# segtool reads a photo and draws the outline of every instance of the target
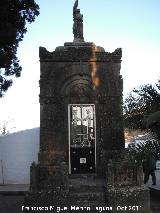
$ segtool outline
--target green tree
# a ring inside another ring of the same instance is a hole
[[[34,0],[1,0],[0,3],[0,97],[2,97],[3,96],[5,91],[12,85],[12,77],[14,76],[19,77],[22,69],[19,63],[19,61],[17,57],[17,49],[20,41],[22,41],[25,33],[27,32],[27,28],[25,24],[34,22],[37,15],[38,17],[39,13],[39,7],[35,2]]]
[[[0,135],[5,135],[10,133],[15,127],[14,128],[12,121],[14,120],[12,119],[8,119],[6,120],[2,120],[4,121],[0,122]]]
[[[139,162],[140,162],[145,159],[145,156],[150,155],[150,153],[154,154],[156,160],[160,159],[160,144],[158,140],[147,140],[147,141],[139,143],[135,143],[134,145],[129,146],[129,149],[130,157]]]
[[[156,138],[157,136],[159,140],[160,138],[160,79],[157,84],[153,85],[149,84],[141,86],[132,90],[124,102],[124,123],[126,128],[133,129],[138,129],[152,132]]]

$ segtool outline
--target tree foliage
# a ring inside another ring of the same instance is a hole
[[[140,162],[145,159],[145,156],[149,156],[152,153],[155,157],[156,160],[160,160],[160,144],[158,140],[150,140],[143,142],[139,143],[135,143],[135,144],[129,147],[129,152],[131,157],[135,160]]]
[[[150,84],[144,85],[137,88],[133,89],[125,100],[124,105],[124,119],[125,127],[132,129],[138,129],[142,130],[151,131],[154,135],[160,139],[160,81],[158,81],[158,83],[154,86]]]
[[[34,22],[37,15],[38,17],[39,13],[39,7],[35,2],[34,0],[1,0],[0,3],[0,95],[1,97],[4,93],[8,88],[8,87],[12,85],[12,77],[14,76],[19,77],[22,69],[19,63],[19,61],[17,57],[17,49],[20,41],[22,41],[25,33],[27,32],[27,28],[25,24]]]
[[[8,120],[4,120],[0,122],[0,135],[5,135],[10,133],[15,127],[14,128],[12,121],[14,120],[10,119],[6,119]]]

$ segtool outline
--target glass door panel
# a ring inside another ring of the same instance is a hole
[[[70,173],[94,173],[95,171],[95,146],[96,141],[95,120],[95,107],[93,104],[89,105],[85,104],[83,105],[75,104],[73,105],[69,105],[69,137],[70,145],[69,143],[70,157]]]

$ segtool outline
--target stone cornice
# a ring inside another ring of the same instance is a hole
[[[99,47],[94,46],[96,45],[84,46],[86,45],[78,46],[68,46],[70,45],[67,46],[57,47],[55,51],[51,52],[49,52],[46,48],[42,47],[39,48],[39,54],[40,60],[41,62],[45,61],[62,62],[74,62],[78,61],[97,62],[107,62],[112,61],[121,62],[122,53],[122,49],[120,48],[116,49],[113,53],[105,52],[103,48]]]

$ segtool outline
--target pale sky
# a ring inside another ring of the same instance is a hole
[[[133,88],[141,84],[150,83],[156,83],[160,75],[160,29],[159,25],[160,17],[160,0],[79,0],[79,7],[84,18],[84,39],[88,42],[93,42],[98,46],[104,47],[107,52],[112,52],[117,48],[121,47],[123,52],[121,71],[124,82],[124,97]],[[14,131],[25,129],[28,129],[39,126],[40,115],[39,104],[39,81],[40,77],[39,60],[39,46],[46,47],[49,51],[53,51],[58,46],[62,46],[66,42],[73,41],[72,26],[73,25],[72,8],[75,0],[36,0],[40,7],[40,14],[36,21],[30,25],[28,25],[28,31],[25,36],[24,40],[19,44],[18,55],[23,69],[21,77],[15,80],[13,86],[9,89],[4,98],[0,99],[0,115],[1,121],[3,120],[12,119],[11,125],[16,127]]]

